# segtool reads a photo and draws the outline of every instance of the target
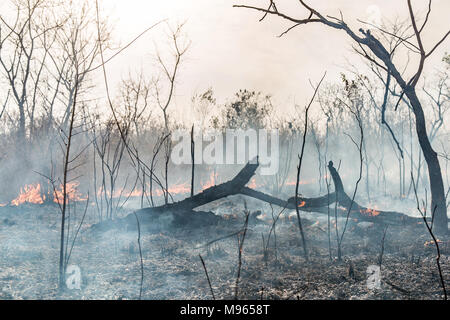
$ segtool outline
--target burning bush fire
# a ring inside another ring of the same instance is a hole
[[[34,204],[42,204],[46,202],[50,197],[42,192],[40,183],[33,184],[27,185],[20,189],[20,193],[16,198],[12,200],[10,204],[14,206],[18,206],[25,203]],[[86,201],[87,197],[83,196],[78,190],[79,182],[71,182],[66,185],[67,201]],[[51,199],[55,203],[62,204],[63,200],[63,187],[61,184],[58,189],[53,191]]]
[[[212,309],[207,301],[162,311],[168,319],[219,315],[220,310],[251,317],[267,303],[269,313],[276,300],[447,300],[450,276],[449,202],[450,198],[450,32],[444,29],[450,10],[450,1],[358,1],[357,5],[342,4],[347,1],[234,1],[2,0],[0,10],[0,300],[182,300],[234,300],[233,307]],[[294,315],[301,316],[302,307],[295,303]]]

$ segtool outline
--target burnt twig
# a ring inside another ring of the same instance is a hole
[[[207,279],[213,300],[216,300],[215,297],[213,290],[208,273],[205,263],[201,255],[199,254],[200,259],[204,269]]]
[[[238,237],[239,248],[238,259],[238,269],[236,281],[235,286],[235,300],[239,299],[238,298],[238,287],[240,279],[242,263],[242,255],[243,247],[247,230],[249,217],[249,212],[247,209],[246,203],[245,205],[246,209],[245,210],[246,217],[245,220],[242,237]]]
[[[137,215],[136,212],[133,212],[136,219],[137,226],[138,236],[137,240],[139,248],[140,260],[141,276],[140,285],[139,300],[141,299],[142,295],[143,286],[144,274],[144,269],[142,252],[141,243],[140,241],[141,237],[140,223]]]
[[[381,269],[382,262],[384,251],[385,245],[384,247],[386,234],[387,232],[388,226],[385,227],[381,242],[381,249],[380,254],[378,259],[378,263]]]

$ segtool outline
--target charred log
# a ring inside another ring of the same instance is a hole
[[[257,158],[256,161],[251,161],[231,180],[222,184],[208,188],[200,193],[181,201],[161,206],[141,209],[135,212],[138,217],[140,222],[147,227],[153,227],[157,228],[162,225],[169,225],[172,227],[193,226],[197,227],[215,225],[222,218],[211,212],[198,211],[192,210],[206,204],[229,196],[239,194],[241,189],[246,185],[254,174],[259,165]],[[102,223],[98,224],[97,227],[104,227],[108,228],[114,225],[121,227],[127,227],[136,225],[134,213],[125,217],[125,224],[121,221]]]
[[[323,208],[337,201],[339,206],[338,213],[345,216],[351,206],[350,217],[357,220],[366,221],[377,223],[399,225],[408,224],[421,223],[421,219],[408,216],[402,213],[391,211],[383,211],[362,206],[354,200],[352,205],[351,205],[352,199],[347,194],[344,189],[341,177],[336,169],[335,169],[332,161],[329,161],[328,168],[335,187],[335,192],[316,198],[308,198],[298,197],[299,201],[298,205],[300,210],[318,212],[324,212]],[[287,200],[291,204],[295,205],[295,196]]]
[[[336,202],[338,215],[344,217],[348,214],[348,207],[351,207],[350,218],[356,221],[365,221],[387,225],[420,224],[424,222],[419,218],[410,217],[402,213],[393,211],[383,211],[362,206],[354,200],[352,206],[351,199],[344,190],[342,180],[332,161],[327,165],[335,187],[335,191],[329,194],[313,198],[299,196],[297,205],[293,196],[286,201],[253,189],[245,187],[259,166],[258,161],[250,162],[230,181],[209,188],[196,195],[190,197],[178,202],[157,207],[145,208],[135,212],[143,225],[156,227],[162,224],[174,227],[194,227],[209,226],[217,224],[222,218],[211,212],[193,210],[214,201],[230,196],[239,194],[251,197],[283,208],[294,209],[296,205],[302,211],[324,214],[328,212],[328,206]],[[136,224],[134,213],[118,221],[111,221],[99,224],[108,228],[112,225],[127,226]],[[127,221],[124,225],[123,220]]]

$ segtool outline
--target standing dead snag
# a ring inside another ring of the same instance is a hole
[[[78,74],[77,72],[75,82],[75,88],[74,101],[72,107],[71,114],[71,118],[69,128],[69,132],[67,136],[67,140],[65,153],[64,158],[63,181],[63,193],[61,215],[60,242],[60,248],[59,271],[59,288],[62,289],[64,285],[66,266],[64,259],[65,255],[64,244],[65,224],[66,214],[66,210],[68,202],[68,196],[67,189],[69,166],[71,161],[69,157],[70,157],[70,151],[73,135],[76,107],[78,92]]]
[[[167,24],[169,31],[170,31],[169,38],[172,44],[172,48],[171,49],[174,60],[171,67],[162,57],[157,49],[156,59],[167,82],[168,89],[164,93],[160,85],[160,80],[156,79],[154,82],[154,94],[157,104],[163,113],[164,129],[164,134],[172,135],[171,134],[168,110],[171,104],[175,94],[176,81],[179,71],[182,59],[190,47],[190,41],[183,43],[183,34],[182,34],[184,23],[178,25],[174,30]],[[169,198],[168,168],[169,164],[170,156],[172,149],[172,143],[171,139],[166,139],[164,146],[164,159],[165,163],[164,172],[164,176],[165,188],[163,189],[165,204],[168,204]]]
[[[427,163],[432,197],[431,206],[436,224],[436,232],[440,234],[448,234],[447,214],[444,185],[438,155],[432,146],[427,131],[424,111],[416,90],[416,86],[422,74],[426,60],[446,39],[450,34],[450,30],[427,52],[423,44],[422,33],[428,22],[432,6],[432,0],[428,0],[428,11],[425,19],[421,26],[417,26],[417,21],[414,15],[411,0],[406,1],[415,38],[415,44],[407,38],[402,38],[400,43],[404,44],[408,51],[419,56],[419,62],[416,73],[408,80],[404,78],[399,70],[399,66],[394,63],[390,54],[380,40],[381,38],[373,35],[370,30],[359,29],[361,37],[351,29],[344,20],[342,12],[339,18],[322,14],[307,4],[303,0],[299,0],[299,5],[307,11],[306,17],[297,18],[278,10],[274,0],[270,0],[268,8],[245,5],[234,5],[234,7],[245,8],[259,11],[264,13],[262,20],[269,14],[277,16],[294,24],[279,36],[281,36],[300,26],[310,23],[317,23],[322,24],[330,28],[344,31],[361,49],[361,55],[381,68],[395,79],[402,91],[399,101],[406,95],[412,108],[415,118],[416,131],[419,143]],[[378,27],[376,32],[381,32],[382,36],[394,36],[388,31]]]
[[[306,242],[301,220],[299,209],[300,203],[299,205],[298,197],[300,178],[301,169],[304,153],[305,148],[306,138],[308,127],[308,113],[318,91],[319,87],[326,75],[325,73],[319,83],[314,90],[314,93],[310,101],[305,110],[305,122],[302,142],[301,153],[299,156],[299,163],[297,167],[296,185],[295,192],[295,206],[299,229],[301,235],[304,253],[305,259],[308,260],[308,251],[306,246]]]

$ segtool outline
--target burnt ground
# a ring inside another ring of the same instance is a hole
[[[327,216],[302,213],[310,259],[305,261],[299,239],[298,226],[294,211],[279,219],[276,229],[276,235],[272,234],[268,252],[264,259],[263,236],[266,242],[272,219],[270,206],[260,206],[263,213],[257,220],[250,221],[243,248],[241,276],[238,293],[240,299],[443,299],[436,261],[436,251],[424,226],[391,226],[387,229],[381,271],[381,289],[367,288],[367,267],[378,263],[384,228],[373,225],[350,221],[343,245],[344,260],[336,262],[335,233],[332,219],[332,259],[328,249]],[[0,299],[138,299],[140,283],[140,259],[136,230],[122,231],[113,229],[105,232],[94,232],[91,227],[96,221],[94,212],[88,212],[73,250],[69,264],[79,265],[82,273],[82,289],[59,292],[57,288],[59,249],[59,211],[55,205],[22,205],[18,207],[0,207]],[[226,218],[216,225],[202,228],[163,228],[157,232],[142,231],[141,239],[144,268],[143,299],[210,299],[211,295],[199,255],[204,258],[216,298],[221,299],[234,298],[238,261],[238,243],[236,235],[205,246],[207,242],[236,232],[242,227],[244,219],[242,201],[238,201],[223,200],[210,205]],[[441,263],[446,283],[450,283],[450,238],[441,239]],[[275,215],[281,210],[274,207]],[[249,210],[257,209],[249,205]]]

